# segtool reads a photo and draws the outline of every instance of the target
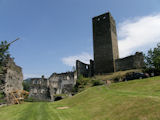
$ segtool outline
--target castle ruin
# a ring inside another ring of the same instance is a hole
[[[112,73],[118,71],[143,68],[142,67],[144,66],[144,61],[143,54],[138,52],[134,55],[129,56],[124,58],[119,58],[118,42],[117,39],[116,25],[115,21],[109,12],[96,17],[95,16],[92,20],[93,26],[93,40],[94,56],[94,60],[90,60],[90,64],[86,64],[78,60],[76,62],[76,72],[72,72],[60,73],[61,74],[54,73],[47,79],[43,78],[45,77],[39,78],[35,78],[31,79],[31,84],[29,97],[40,100],[46,100],[53,101],[55,100],[57,95],[66,94],[66,95],[70,95],[72,94],[72,90],[76,82],[78,76],[82,75],[85,77],[91,77],[98,74],[103,74]]]
[[[47,79],[42,76],[42,78],[33,78],[31,79],[31,83],[29,97],[35,99],[35,100],[50,101],[55,101],[58,95],[59,95],[60,98],[61,96],[62,98],[63,94],[71,97],[73,88],[76,83],[77,77],[75,72],[68,72],[64,73],[59,73],[61,74],[54,73]]]
[[[129,56],[124,58],[119,58],[118,42],[117,39],[116,24],[114,19],[111,15],[111,13],[107,12],[107,13],[97,16],[92,19],[93,29],[93,41],[94,57],[94,61],[92,60],[89,61],[93,61],[89,63],[91,64],[86,64],[78,60],[77,60],[76,64],[77,76],[82,75],[85,77],[91,77],[98,74],[105,74],[114,72],[119,71],[134,69],[139,69],[144,67],[144,58],[142,53],[138,53],[138,52],[134,55]]]

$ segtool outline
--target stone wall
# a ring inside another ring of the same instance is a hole
[[[53,96],[60,94],[72,95],[72,91],[74,86],[76,83],[76,73],[72,72],[68,72],[66,73],[59,73],[61,74],[54,73],[50,76],[48,80],[49,80],[49,85],[51,98],[52,100],[56,97]]]
[[[94,61],[92,60],[90,60],[90,64],[86,64],[78,60],[76,62],[76,66],[77,76],[83,75],[81,76],[86,77],[90,77],[94,76]]]
[[[32,78],[31,81],[31,85],[29,93],[29,97],[33,98],[37,100],[54,101],[57,95],[61,95],[64,94],[70,96],[68,95],[72,95],[72,91],[74,86],[76,83],[77,76],[76,72],[67,72],[65,73],[59,73],[61,74],[54,73],[47,79],[43,78],[45,77],[39,78]]]
[[[48,80],[43,77],[41,78],[32,78],[31,81],[30,89],[29,93],[29,97],[36,100],[40,100],[44,101],[48,100],[48,102],[51,98],[50,95],[49,86],[48,88],[49,84]]]
[[[3,71],[0,76],[0,83],[1,91],[2,91],[6,94],[10,92],[18,90],[22,90],[23,88],[22,84],[23,80],[23,76],[22,69],[21,67],[17,66],[12,58],[8,58],[6,61],[5,65],[3,67]]]
[[[117,71],[121,71],[135,69],[142,69],[144,66],[144,57],[142,53],[138,52],[136,52],[135,55],[128,56],[124,58],[118,59],[115,60],[115,70]],[[94,76],[94,61],[90,60],[90,64],[86,64],[78,60],[77,59],[76,64],[77,76],[83,75],[83,77],[90,77]],[[109,66],[105,66],[105,63],[103,67],[107,67]]]
[[[116,71],[121,71],[133,69],[140,69],[144,67],[144,57],[142,53],[136,52],[135,55],[128,56],[124,58],[118,59],[115,61],[116,65]]]

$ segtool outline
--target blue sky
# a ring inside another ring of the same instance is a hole
[[[16,64],[22,67],[25,78],[30,77],[37,77],[43,74],[47,76],[51,75],[54,72],[65,72],[72,69],[75,59],[80,59],[85,62],[93,56],[92,39],[92,17],[102,14],[108,11],[110,11],[115,20],[116,20],[117,26],[120,54],[121,57],[125,57],[127,55],[132,54],[136,51],[145,51],[154,46],[160,41],[160,0],[92,0],[0,0],[0,40],[6,40],[10,41],[20,37],[21,39],[12,45],[10,51],[12,55],[15,59]]]

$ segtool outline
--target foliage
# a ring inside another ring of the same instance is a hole
[[[103,85],[104,83],[99,80],[92,80],[92,86],[94,86]]]
[[[88,78],[84,78],[82,75],[78,77],[76,84],[74,87],[73,92],[78,92],[83,91],[85,87],[89,81],[89,79]]]
[[[0,63],[1,67],[6,58],[10,56],[9,51],[8,52],[10,44],[7,43],[7,41],[1,41],[0,46]]]
[[[25,91],[29,91],[30,85],[30,81],[23,81],[22,86],[23,84],[23,88]]]
[[[150,49],[147,54],[146,56],[145,54],[145,59],[146,69],[155,69],[156,71],[160,71],[160,43],[158,43],[156,47],[154,49]]]
[[[0,103],[4,103],[6,101],[4,100],[5,96],[4,94],[1,90],[0,92]]]
[[[0,64],[0,73],[4,72],[2,70],[2,66]]]
[[[3,98],[4,98],[4,93],[0,91],[0,99]]]
[[[80,92],[90,87],[99,85],[103,85],[105,83],[101,81],[103,80],[100,80],[93,77],[91,78],[86,78],[81,75],[81,76],[78,77],[76,84],[73,89],[74,94],[75,93]]]

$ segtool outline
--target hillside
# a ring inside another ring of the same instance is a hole
[[[99,86],[90,88],[70,98],[65,99],[57,102],[44,102],[26,103],[19,105],[14,105],[0,108],[0,120],[156,120],[160,119],[160,77],[154,77],[146,79],[130,81],[128,82],[114,83],[109,86]]]

